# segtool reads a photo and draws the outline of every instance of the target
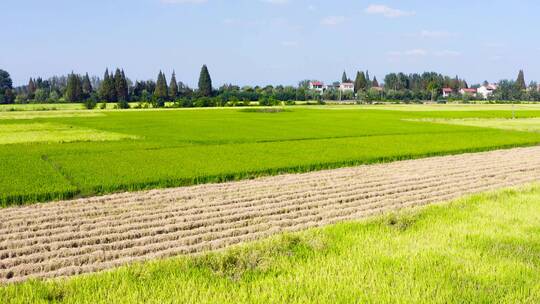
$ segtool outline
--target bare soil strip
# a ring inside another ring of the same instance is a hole
[[[292,175],[286,175],[236,182],[121,194],[28,206],[0,209],[0,283],[20,282],[32,278],[47,278],[73,275],[103,270],[134,262],[217,249],[287,231],[295,231],[369,216],[392,210],[443,201],[478,192],[540,181],[540,146],[463,155],[439,157]]]

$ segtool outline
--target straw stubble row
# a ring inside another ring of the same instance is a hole
[[[540,177],[540,146],[473,154],[432,158],[291,175],[286,175],[236,182],[111,195],[99,197],[4,209],[0,210],[0,283],[23,281],[30,278],[41,278],[73,275],[107,269],[128,263],[222,248],[229,245],[257,239],[285,231],[294,231],[368,216],[390,210],[442,201],[477,192],[538,181]]]

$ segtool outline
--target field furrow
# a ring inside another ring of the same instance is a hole
[[[295,231],[373,215],[392,210],[443,201],[472,193],[540,181],[540,146],[462,155],[439,157],[300,174],[293,174],[227,183],[109,195],[100,197],[0,209],[0,283],[10,283],[35,278],[67,276],[107,269],[134,262],[217,249],[287,231]]]

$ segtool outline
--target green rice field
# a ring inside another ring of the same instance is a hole
[[[454,202],[358,222],[344,223],[294,234],[288,234],[250,244],[234,247],[223,252],[205,254],[200,256],[187,256],[121,267],[115,270],[65,279],[42,281],[30,281],[0,288],[0,302],[5,303],[539,303],[540,297],[540,187],[534,186],[464,198]]]
[[[298,172],[420,157],[540,144],[540,134],[517,129],[510,130],[486,125],[476,126],[453,124],[444,124],[428,120],[471,119],[502,121],[512,118],[512,106],[439,106],[401,106],[388,106],[375,106],[289,107],[279,111],[264,111],[259,108],[242,109],[236,108],[141,110],[87,110],[15,111],[0,112],[0,204],[4,206],[107,193],[225,181],[279,173]],[[531,105],[514,108],[519,119],[540,117],[540,107]]]

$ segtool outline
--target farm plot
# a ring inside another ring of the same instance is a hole
[[[391,210],[448,200],[467,194],[532,182],[540,180],[540,146],[508,150],[432,158],[301,174],[270,177],[255,180],[135,193],[126,193],[93,198],[5,209],[0,210],[0,283],[18,282],[33,278],[68,276],[102,270],[134,262],[217,249],[287,231],[295,231],[368,216]]]
[[[540,133],[524,132],[406,120],[421,119],[505,118],[513,116],[511,112],[503,110],[451,111],[437,111],[424,108],[426,112],[413,111],[367,110],[362,107],[349,107],[341,109],[288,107],[280,112],[250,112],[242,109],[184,110],[74,111],[4,112],[6,119],[0,121],[0,142],[12,142],[8,145],[0,145],[0,163],[9,163],[9,170],[0,171],[0,179],[10,183],[0,185],[0,206],[67,198],[76,196],[92,196],[122,191],[131,191],[217,182],[288,173],[293,173],[431,156],[473,152],[540,144]],[[34,179],[42,181],[41,170],[31,168],[48,168],[61,185],[41,183],[36,187],[29,187]],[[515,114],[519,117],[540,117],[540,111],[519,109]],[[39,132],[46,132],[49,136],[26,129],[32,126],[44,126]],[[32,117],[26,120],[19,120],[18,112]],[[72,113],[93,114],[98,116],[73,116]],[[13,172],[24,172],[24,179]],[[60,134],[49,126],[58,127]],[[99,140],[101,136],[111,140]],[[14,134],[13,128],[20,128]]]
[[[57,143],[76,142],[103,141],[112,141],[124,139],[135,139],[137,137],[116,133],[61,124],[49,123],[24,123],[22,124],[4,124],[0,130],[0,145],[7,144],[36,143],[49,143],[53,142]]]

